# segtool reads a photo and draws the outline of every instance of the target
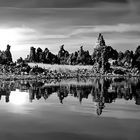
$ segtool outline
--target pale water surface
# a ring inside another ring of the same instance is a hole
[[[27,139],[32,140],[91,140],[140,140],[140,80],[137,78],[133,78],[129,79],[125,78],[103,78],[101,79],[97,78],[92,79],[78,79],[64,80],[56,81],[58,80],[14,81],[0,81],[0,126],[0,140],[14,140],[18,139],[23,140]]]

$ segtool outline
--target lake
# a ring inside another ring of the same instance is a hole
[[[139,140],[140,138],[140,79],[136,78],[117,78],[101,78],[81,79],[77,79],[53,80],[15,81],[0,81],[0,139],[5,140],[14,140],[18,139],[23,140],[27,139],[40,140],[82,140]]]

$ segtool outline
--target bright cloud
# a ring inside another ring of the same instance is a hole
[[[25,38],[30,38],[30,39],[34,37],[37,33],[34,29],[28,28],[24,27],[26,28],[5,28],[1,27],[0,30],[0,39],[1,37],[0,45],[3,50],[7,44],[14,45],[19,44],[20,42],[25,40]]]

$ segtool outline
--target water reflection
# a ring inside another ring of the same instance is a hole
[[[109,78],[105,78],[99,79],[101,78],[94,78],[96,79],[84,80],[58,81],[16,81],[4,82],[0,82],[0,101],[2,96],[6,97],[5,98],[5,102],[7,103],[9,102],[17,105],[21,105],[26,103],[27,101],[27,95],[28,97],[30,102],[33,102],[34,100],[38,100],[42,98],[46,100],[53,94],[57,94],[57,96],[61,104],[63,104],[64,100],[69,96],[71,96],[78,99],[81,104],[83,100],[84,99],[88,99],[90,94],[91,95],[93,103],[96,104],[96,111],[97,115],[101,115],[107,103],[112,103],[116,101],[118,99],[130,100],[134,100],[134,101],[136,105],[140,105],[140,80],[136,78],[128,79]]]
[[[22,93],[18,90],[14,91],[11,91],[10,96],[10,102],[13,104],[18,105],[22,105],[26,103],[27,101],[28,93],[24,92]]]

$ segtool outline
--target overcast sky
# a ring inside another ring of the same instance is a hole
[[[129,49],[134,50],[140,43],[140,4],[139,0],[0,0],[0,47],[2,51],[6,48],[6,44],[10,44],[12,47],[12,51],[14,59],[15,59],[21,56],[24,57],[28,54],[31,46],[44,48],[47,47],[51,52],[57,53],[60,45],[64,44],[67,51],[73,52],[79,49],[82,44],[85,50],[89,50],[92,54],[97,38],[99,32],[103,33],[106,43],[119,51],[123,51]]]

